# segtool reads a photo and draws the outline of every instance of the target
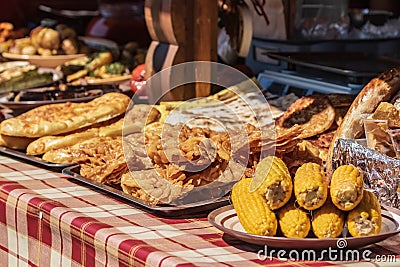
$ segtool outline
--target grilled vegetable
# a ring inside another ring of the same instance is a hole
[[[282,232],[285,237],[292,238],[305,238],[308,234],[310,230],[311,226],[310,220],[308,216],[306,211],[299,207],[296,207],[294,199],[288,202],[285,206],[278,210],[279,225]]]
[[[345,213],[337,208],[331,201],[329,198],[322,207],[317,210],[313,213],[312,226],[313,231],[315,235],[319,238],[335,238],[339,237],[342,233],[344,228],[345,217]]]
[[[358,170],[357,168],[352,165],[342,165],[336,169],[332,175],[330,187],[330,194],[333,204],[340,209],[347,211],[351,210],[357,206],[360,202],[363,196],[363,188],[364,186],[362,174]]]
[[[297,201],[300,206],[308,210],[314,210],[322,206],[325,202],[327,197],[328,191],[328,187],[326,178],[324,172],[322,168],[319,164],[313,163],[305,163],[297,170],[294,179],[294,193]]]
[[[66,79],[68,83],[74,80],[79,79],[87,75],[92,71],[103,66],[110,64],[113,60],[111,52],[106,51],[108,52],[101,52],[96,55],[94,59],[88,62],[84,69],[72,74],[68,75]]]
[[[378,234],[380,231],[382,220],[381,209],[379,201],[375,195],[371,192],[364,190],[363,197],[360,203],[354,209],[349,212],[347,220],[348,229],[350,233],[353,237],[368,236],[372,236]]]
[[[288,202],[291,197],[293,187],[292,180],[288,171],[287,167],[283,161],[277,157],[269,156],[260,161],[255,172],[255,176],[251,182],[250,191],[262,195],[265,199],[268,206],[271,210],[277,209],[283,206]]]
[[[96,69],[88,74],[90,75],[88,76],[99,78],[108,78],[120,76],[124,74],[124,73],[128,75],[129,73],[126,68],[122,63],[118,62],[114,62],[114,63],[109,64]]]
[[[260,195],[254,192],[252,193],[249,192],[249,186],[251,182],[252,178],[247,178],[239,181],[235,184],[232,190],[231,198],[239,220],[246,232],[252,234],[267,236],[273,236],[276,234],[277,226],[277,220],[275,214],[269,209],[263,196]]]
[[[0,73],[0,92],[9,92],[14,90],[18,90],[40,86],[48,84],[53,82],[53,73],[49,72],[39,73],[37,67],[32,65],[25,66],[20,66],[8,69]]]

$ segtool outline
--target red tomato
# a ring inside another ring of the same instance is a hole
[[[146,69],[145,64],[140,64],[133,69],[131,75],[131,82],[130,80],[131,89],[135,92],[139,90],[143,87],[146,82],[145,79],[145,75]]]

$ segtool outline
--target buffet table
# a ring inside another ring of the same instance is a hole
[[[207,220],[207,214],[191,215],[186,218],[161,218],[83,186],[70,181],[61,174],[23,163],[0,155],[0,266],[166,266],[251,266],[267,264],[271,266],[312,266],[343,265],[343,262],[287,261],[275,258],[264,260],[258,259],[258,252],[262,247],[248,244],[228,236],[212,226]],[[371,261],[370,266],[398,266],[400,259],[400,236],[398,235],[367,248],[372,251],[371,260],[376,255],[396,256],[388,262]],[[367,266],[365,262],[345,263],[351,266]]]

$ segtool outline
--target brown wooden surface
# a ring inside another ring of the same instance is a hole
[[[213,0],[194,0],[190,1],[182,0],[146,0],[145,5],[145,12],[146,22],[148,29],[153,41],[149,48],[146,59],[146,64],[147,78],[162,70],[181,63],[193,61],[217,61],[217,42],[218,28],[217,24],[218,14],[218,8],[217,1]],[[166,101],[169,100],[183,100],[201,96],[206,96],[210,94],[210,84],[202,83],[197,84],[187,84],[175,89],[160,100]],[[157,98],[165,92],[149,92],[149,96],[153,98]],[[211,77],[212,73],[206,70],[202,70],[201,76]],[[166,91],[170,90],[167,82],[162,90]],[[191,75],[183,73],[179,75]]]
[[[217,61],[217,42],[218,30],[217,26],[218,14],[218,8],[217,1],[213,0],[193,0],[193,8],[194,12],[193,16],[194,24],[193,36],[194,44],[194,61]],[[211,91],[211,84],[207,83],[196,83],[196,97],[209,96]],[[213,73],[208,70],[204,70],[208,73],[201,73],[201,75],[212,78]]]

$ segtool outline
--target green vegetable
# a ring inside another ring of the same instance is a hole
[[[22,75],[15,77],[8,81],[6,81],[0,84],[0,92],[6,92],[25,89],[30,88],[32,88],[49,84],[53,82],[53,74],[51,73],[44,73],[40,74],[35,71],[30,71]]]
[[[126,68],[122,63],[118,62],[114,62],[106,66],[106,72],[109,74],[122,74],[124,73]]]

